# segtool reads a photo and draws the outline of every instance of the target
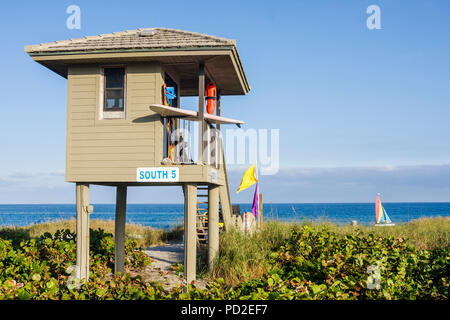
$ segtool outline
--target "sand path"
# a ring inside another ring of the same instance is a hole
[[[173,264],[178,263],[182,263],[184,259],[184,243],[174,243],[160,246],[153,246],[148,248],[145,252],[153,261],[152,264],[153,267],[165,271],[170,271]]]
[[[184,284],[184,279],[176,274],[172,267],[176,263],[183,263],[184,259],[184,245],[181,241],[177,243],[175,243],[159,246],[153,246],[148,248],[144,251],[152,260],[152,264],[146,268],[146,280],[158,282],[164,289],[169,290],[177,285]],[[205,288],[205,282],[201,280],[196,281],[196,286],[200,288]]]

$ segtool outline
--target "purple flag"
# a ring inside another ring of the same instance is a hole
[[[256,187],[255,190],[253,203],[252,208],[252,212],[254,215],[256,219],[258,215],[258,183],[256,183]]]

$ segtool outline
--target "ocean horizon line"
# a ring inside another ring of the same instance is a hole
[[[376,201],[364,202],[264,202],[263,200],[263,204],[269,205],[270,204],[276,205],[285,204],[374,204]],[[383,203],[400,204],[449,204],[450,200],[448,201],[382,201]],[[2,205],[76,205],[76,203],[58,203],[0,203],[0,207]],[[126,205],[185,205],[181,202],[173,203],[149,203],[131,202]],[[92,202],[91,205],[115,205],[114,202],[103,203],[99,202],[99,203]],[[246,205],[251,204],[251,202],[232,202],[233,205]]]
[[[374,202],[354,203],[274,203],[267,202],[262,206],[264,219],[273,219],[282,221],[303,220],[319,220],[323,219],[340,224],[345,224],[355,220],[363,224],[372,224],[375,218],[375,206]],[[26,225],[71,217],[76,218],[76,203],[54,204],[40,204],[0,204],[0,225]],[[127,222],[148,225],[153,227],[166,229],[178,223],[184,219],[184,203],[128,203],[127,208]],[[450,202],[400,202],[396,203],[383,203],[390,217],[395,223],[407,222],[424,217],[450,217]],[[116,207],[114,203],[91,203],[94,208],[91,218],[105,220],[114,219]],[[251,211],[252,203],[233,203],[240,206],[240,212]]]

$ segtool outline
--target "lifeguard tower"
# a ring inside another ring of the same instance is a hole
[[[206,205],[208,217],[208,248],[210,267],[218,249],[219,239],[219,215],[222,219],[226,230],[232,223],[232,212],[221,138],[214,131],[224,124],[242,124],[242,121],[222,117],[220,97],[227,95],[245,95],[250,90],[234,40],[186,31],[162,28],[152,28],[126,31],[28,46],[24,50],[37,62],[67,79],[66,181],[76,183],[77,232],[77,264],[80,278],[88,280],[89,274],[89,214],[94,211],[89,202],[89,185],[100,185],[116,187],[115,244],[115,272],[124,272],[124,250],[127,186],[150,186],[181,185],[184,193],[185,258],[184,262],[185,278],[188,283],[195,279],[197,235],[201,205]],[[211,82],[217,87],[215,114],[205,112],[205,88]],[[198,96],[198,110],[185,110],[180,105],[180,97]],[[197,136],[197,151],[194,155],[188,142]],[[207,226],[201,225],[204,232]]]

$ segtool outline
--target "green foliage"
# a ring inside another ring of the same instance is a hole
[[[271,253],[269,258],[272,269],[262,277],[244,282],[235,287],[226,286],[222,278],[209,284],[208,290],[201,290],[191,285],[188,292],[179,294],[179,298],[192,299],[346,299],[436,299],[445,300],[449,297],[448,274],[450,263],[449,249],[417,250],[401,238],[396,239],[392,237],[385,238],[371,234],[365,235],[360,233],[348,234],[342,237],[326,229],[318,230],[307,225],[292,231],[290,237],[275,251]]]
[[[12,240],[15,243],[32,238],[38,239],[46,233],[54,234],[59,230],[69,230],[74,233],[76,229],[76,219],[65,219],[63,220],[50,221],[26,226],[14,226],[0,227],[0,239]],[[183,225],[175,225],[169,230],[156,229],[148,226],[144,226],[131,223],[127,223],[125,233],[127,239],[133,239],[137,241],[139,246],[149,247],[150,245],[166,243],[170,241],[180,241],[183,236]],[[114,220],[110,220],[90,219],[90,227],[94,230],[100,229],[107,233],[114,233],[115,229],[115,224]]]
[[[449,250],[444,249],[437,249],[432,251],[416,250],[401,238],[396,239],[392,237],[384,238],[371,234],[364,236],[358,233],[348,234],[343,238],[338,238],[336,234],[325,229],[321,231],[305,226],[299,230],[294,231],[288,241],[273,256],[276,263],[272,273],[280,276],[285,282],[286,286],[297,292],[295,297],[311,297],[315,299],[446,299],[448,295],[447,272],[450,262]],[[379,272],[378,288],[370,288],[371,277],[375,270]]]
[[[143,283],[139,277],[133,278],[127,273],[123,275],[112,275],[114,251],[114,243],[112,235],[100,229],[90,231],[91,242],[90,261],[90,283],[81,283],[79,289],[70,285],[75,283],[68,281],[71,275],[68,271],[76,264],[76,235],[68,230],[59,230],[54,234],[46,233],[37,240],[32,239],[14,243],[10,240],[0,239],[0,299],[138,299],[142,298],[151,299],[158,299],[163,297],[164,293],[161,288]],[[126,265],[129,269],[141,270],[151,263],[147,255],[137,248],[137,242],[133,240],[127,240],[125,245]]]

